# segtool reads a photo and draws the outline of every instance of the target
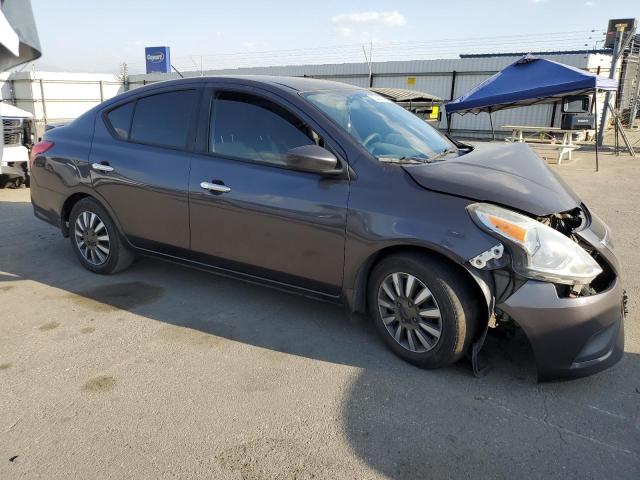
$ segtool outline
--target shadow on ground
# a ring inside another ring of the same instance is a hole
[[[26,244],[19,231],[14,233],[20,255],[0,256],[0,288],[11,288],[11,282],[17,280],[31,280],[63,290],[69,304],[100,312],[130,311],[148,318],[260,347],[329,362],[365,368],[382,368],[395,358],[379,339],[368,319],[361,315],[350,315],[343,307],[169,263],[154,259],[140,258],[127,271],[111,276],[96,275],[81,268],[69,244],[56,229],[29,217],[32,213],[30,203],[0,203],[0,212],[30,219],[29,223],[36,232]],[[524,337],[518,338],[519,350],[503,350],[510,342],[491,334],[485,353],[499,363],[514,362],[518,365],[520,378],[535,382],[533,358]],[[463,361],[449,370],[447,374],[465,378],[472,377],[469,362]],[[402,368],[416,369],[398,360]]]
[[[517,476],[553,477],[600,478],[637,478],[640,473],[640,427],[637,418],[640,401],[640,358],[628,353],[619,365],[605,373],[577,381],[537,385],[532,355],[523,336],[508,339],[492,333],[483,352],[492,369],[485,378],[474,379],[466,362],[438,371],[422,371],[399,360],[384,347],[366,318],[349,315],[340,307],[154,260],[142,259],[127,271],[115,276],[97,276],[80,267],[69,245],[56,230],[33,219],[29,202],[0,204],[0,216],[22,220],[0,234],[0,289],[11,288],[14,280],[32,280],[59,289],[55,294],[67,296],[70,305],[100,312],[126,310],[151,319],[275,351],[356,367],[362,370],[345,396],[342,409],[343,431],[356,455],[377,471],[393,479],[441,477],[468,478],[480,471],[482,477],[510,478]]]

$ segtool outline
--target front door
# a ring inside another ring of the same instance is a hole
[[[329,177],[287,169],[284,156],[290,148],[313,143],[330,148],[314,130],[287,106],[263,92],[224,89],[209,92],[210,108],[206,108],[208,129],[206,151],[193,156],[189,183],[191,239],[191,249],[208,257],[210,261],[225,268],[332,295],[339,295],[342,284],[346,219],[349,188],[349,177]]]
[[[95,190],[108,204],[115,214],[123,232],[135,246],[168,253],[174,253],[189,248],[188,186],[192,139],[200,89],[184,89],[152,93],[117,106],[98,118],[90,157],[92,181]]]

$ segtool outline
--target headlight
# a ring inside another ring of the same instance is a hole
[[[582,248],[576,243],[561,233],[533,219],[510,210],[486,203],[470,204],[467,209],[474,220],[481,228],[507,241],[512,247],[513,267],[516,272],[526,277],[545,281],[572,285],[577,284],[588,284],[603,271],[595,260]]]

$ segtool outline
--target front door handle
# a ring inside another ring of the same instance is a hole
[[[200,183],[200,187],[203,189],[215,192],[222,193],[226,193],[232,190],[231,189],[231,188],[223,184],[219,184],[204,181]]]
[[[99,163],[94,163],[91,165],[93,169],[102,172],[111,172],[115,169],[114,168],[107,164]]]

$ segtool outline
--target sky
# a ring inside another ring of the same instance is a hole
[[[610,18],[640,18],[640,0],[449,0],[341,1],[327,0],[312,2],[291,1],[139,0],[31,0],[44,56],[35,65],[42,70],[116,73],[124,61],[134,74],[144,69],[144,46],[170,46],[173,63],[184,69],[295,63],[340,63],[344,61],[365,61],[362,45],[371,50],[373,60],[424,58],[451,58],[460,53],[472,53],[490,49],[508,51],[527,49],[557,50],[597,43]]]

